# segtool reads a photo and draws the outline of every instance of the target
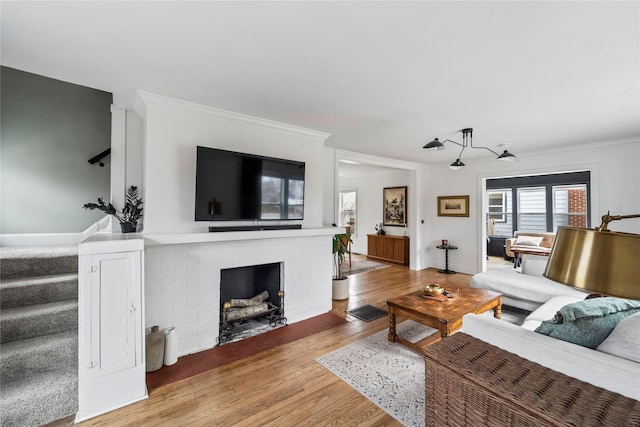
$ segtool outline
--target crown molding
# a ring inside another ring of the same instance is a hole
[[[325,147],[325,150],[335,154],[336,161],[344,161],[356,164],[370,165],[409,170],[416,170],[426,166],[421,163],[407,161],[355,152],[329,147]]]
[[[636,136],[632,137],[613,140],[600,141],[596,142],[557,147],[542,149],[536,149],[521,152],[535,155],[542,154],[570,152],[575,150],[596,149],[601,149],[608,146],[620,145],[634,143],[640,143],[640,136]]]
[[[324,132],[261,118],[244,114],[211,107],[144,91],[137,91],[138,97],[147,105],[151,104],[169,106],[175,108],[208,115],[221,119],[234,122],[251,125],[273,130],[290,133],[322,140],[323,142],[332,135]]]

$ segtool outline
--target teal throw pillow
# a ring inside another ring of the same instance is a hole
[[[542,334],[589,348],[595,348],[606,338],[622,319],[636,313],[640,312],[640,301],[637,301],[608,297],[580,301],[562,307],[551,320],[544,321],[535,331]]]

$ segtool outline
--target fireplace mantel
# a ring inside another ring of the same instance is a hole
[[[310,237],[317,236],[332,235],[346,232],[344,227],[320,227],[318,228],[286,229],[280,230],[269,230],[226,232],[220,232],[161,234],[142,234],[146,247],[158,245],[172,245],[202,243],[228,242],[250,240]]]

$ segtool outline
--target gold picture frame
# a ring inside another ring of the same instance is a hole
[[[469,217],[469,195],[465,196],[438,196],[438,216],[461,217]]]
[[[391,187],[383,188],[383,226],[396,226],[405,227],[407,224],[407,186],[401,187]]]

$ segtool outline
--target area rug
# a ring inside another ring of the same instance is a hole
[[[387,340],[388,329],[386,329],[318,358],[316,361],[351,386],[405,426],[425,426],[424,411],[425,396],[424,385],[424,362],[422,356],[397,343],[392,343]],[[398,334],[414,343],[438,331],[411,320],[406,320],[396,326]],[[528,312],[503,306],[503,320],[520,325]],[[492,316],[494,311],[491,310],[482,315]]]
[[[348,265],[348,263],[343,263],[341,269],[341,273],[345,275],[350,275],[378,269],[387,267],[390,265],[386,264],[368,260],[353,260],[351,266]]]
[[[424,405],[425,401],[424,382],[424,364],[422,356],[397,343],[392,343],[387,340],[387,329],[379,332],[316,359],[320,364],[347,383],[405,426],[425,426]],[[438,331],[407,319],[396,327],[399,334],[414,343]]]
[[[357,318],[366,322],[369,322],[376,319],[387,315],[388,313],[387,311],[370,305],[366,305],[351,310],[347,310],[346,313]]]

